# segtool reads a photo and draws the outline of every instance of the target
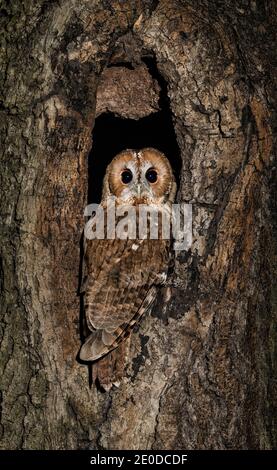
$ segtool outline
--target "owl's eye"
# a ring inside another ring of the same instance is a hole
[[[131,182],[133,177],[132,173],[129,169],[125,169],[121,174],[121,179],[124,184],[127,184]]]
[[[146,172],[146,176],[145,174],[147,180],[151,183],[155,183],[157,180],[158,174],[157,176],[157,171],[152,168],[151,168]]]

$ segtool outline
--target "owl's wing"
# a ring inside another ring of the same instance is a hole
[[[141,318],[150,308],[156,296],[156,287],[150,288],[144,301],[137,313],[131,318],[128,323],[124,323],[114,331],[110,332],[104,329],[97,330],[90,335],[89,336],[83,345],[80,352],[80,359],[86,361],[94,361],[104,356],[113,350],[130,335],[134,327],[139,322]]]
[[[165,269],[168,259],[168,241],[160,240],[99,240],[95,239],[87,242],[86,260],[88,275],[85,298],[86,317],[88,326],[92,332],[83,345],[80,352],[80,358],[85,361],[95,361],[117,347],[120,342],[127,338],[144,313],[150,308],[156,296],[157,286],[163,282],[165,277]]]

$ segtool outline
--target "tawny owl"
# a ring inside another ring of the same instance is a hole
[[[94,378],[99,380],[105,389],[109,389],[115,379],[111,377],[107,379],[106,372],[101,374],[101,367],[105,368],[112,363],[120,362],[120,358],[114,359],[115,354],[123,355],[122,347],[126,339],[143,314],[149,310],[156,296],[158,287],[164,284],[168,268],[171,242],[170,237],[162,237],[161,218],[158,218],[158,237],[151,239],[150,229],[147,224],[146,234],[138,233],[139,217],[139,208],[147,206],[156,209],[159,214],[170,214],[176,191],[176,185],[170,163],[162,153],[152,148],[146,148],[140,151],[126,150],[117,155],[108,166],[104,180],[101,204],[105,217],[105,231],[103,239],[95,238],[85,240],[84,259],[84,280],[83,284],[85,315],[89,334],[80,351],[80,358],[84,361],[94,361],[95,372]],[[133,231],[122,237],[119,231],[115,233],[115,238],[107,238],[107,218],[109,206],[114,200],[115,210],[122,209],[121,216],[115,215],[115,225],[125,214],[125,209],[130,206],[135,208],[135,236]]]

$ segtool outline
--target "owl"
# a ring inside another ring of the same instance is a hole
[[[88,335],[80,351],[80,360],[92,362],[93,368],[93,377],[105,390],[109,390],[113,384],[118,385],[120,375],[115,372],[115,365],[121,364],[122,370],[126,354],[126,344],[130,342],[130,334],[145,313],[149,311],[156,297],[159,287],[165,284],[170,257],[171,237],[163,238],[161,228],[161,215],[170,214],[176,191],[176,185],[171,166],[165,155],[153,148],[146,148],[140,151],[127,149],[116,155],[107,168],[103,184],[101,204],[105,218],[105,230],[108,224],[107,219],[110,201],[113,203],[116,211],[115,224],[122,220],[122,214],[129,206],[135,215],[135,232],[131,229],[132,235],[118,236],[116,231],[114,238],[108,238],[105,231],[104,238],[85,237],[83,268],[84,272],[82,290],[84,294],[84,309]],[[153,240],[148,224],[145,232],[142,236],[138,234],[140,207],[155,209],[159,215],[156,225],[158,234]]]

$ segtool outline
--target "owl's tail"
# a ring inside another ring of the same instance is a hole
[[[119,386],[124,374],[124,371],[129,349],[130,344],[128,340],[122,341],[117,348],[113,350],[108,354],[97,361],[92,365],[92,374],[93,382],[96,384],[97,388],[103,389],[108,392],[114,384],[117,388]]]

